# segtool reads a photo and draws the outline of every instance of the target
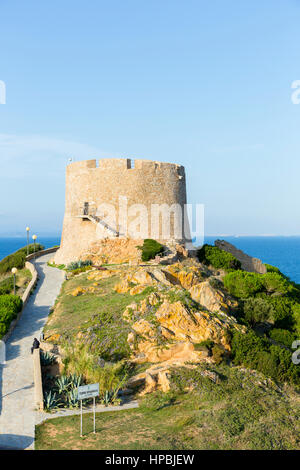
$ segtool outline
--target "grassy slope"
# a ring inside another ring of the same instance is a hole
[[[32,278],[31,272],[28,269],[24,268],[19,270],[18,271],[16,275],[16,294],[22,297],[23,293],[25,292],[26,288],[31,280]],[[9,273],[0,275],[0,282],[1,282],[8,278],[12,278],[12,275],[10,271]],[[13,294],[13,290],[9,293]]]
[[[56,333],[63,335],[70,336],[86,327],[97,315],[106,314],[108,315],[113,314],[116,322],[123,327],[129,327],[122,319],[122,315],[127,305],[133,302],[138,302],[146,297],[146,293],[133,296],[129,294],[119,294],[114,291],[114,286],[120,281],[120,277],[117,275],[98,281],[95,293],[88,293],[75,297],[71,296],[71,292],[78,287],[92,287],[95,281],[86,279],[90,273],[85,273],[71,279],[63,284],[60,294],[57,300],[55,311],[50,316],[44,330],[46,337]]]
[[[96,427],[99,433],[92,435],[92,418],[89,414],[84,416],[85,435],[83,439],[79,438],[79,416],[50,420],[36,427],[36,449],[300,449],[300,428],[299,394],[293,387],[283,392],[272,386],[265,386],[263,375],[260,380],[253,379],[249,371],[239,372],[239,369],[223,365],[214,367],[222,379],[220,384],[215,384],[199,375],[202,366],[190,371],[185,369],[173,374],[172,389],[168,394],[154,393],[143,400],[139,409],[119,412],[101,413],[97,415]],[[145,294],[135,296],[114,293],[113,287],[120,280],[118,275],[99,281],[96,292],[76,297],[69,295],[75,288],[93,286],[93,281],[87,281],[86,273],[64,283],[55,311],[50,317],[45,330],[46,336],[57,332],[72,336],[75,332],[83,330],[93,322],[93,317],[102,314],[113,314],[115,326],[118,330],[128,326],[122,319],[122,313],[128,304],[142,299]],[[113,331],[104,327],[104,333]]]
[[[158,392],[147,397],[142,401],[139,409],[117,412],[98,413],[96,417],[96,436],[92,431],[92,415],[84,415],[84,438],[79,438],[79,415],[65,418],[59,418],[47,421],[36,428],[36,449],[118,449],[168,449],[296,449],[300,447],[299,428],[299,396],[293,393],[285,394],[272,385],[263,387],[260,380],[252,377],[249,373],[223,366],[214,367],[222,376],[221,384],[214,384],[207,379],[200,377],[198,368],[190,371],[182,371],[174,376],[171,393],[163,394]],[[196,387],[193,391],[183,389],[192,384]]]

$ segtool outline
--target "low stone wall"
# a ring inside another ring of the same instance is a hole
[[[38,251],[27,256],[26,259],[28,261],[30,261],[31,260],[47,254],[55,253],[59,248],[60,247],[54,247],[47,249]]]
[[[25,291],[22,297],[23,305],[22,309],[18,314],[18,315],[15,320],[12,321],[9,328],[8,332],[2,337],[2,341],[7,342],[7,341],[11,335],[15,327],[19,321],[22,315],[23,311],[24,308],[27,302],[32,290],[35,286],[37,282],[38,278],[37,272],[33,264],[26,261],[25,266],[26,270],[27,269],[31,272],[32,278]]]
[[[43,397],[42,374],[41,371],[40,352],[40,348],[33,350],[33,358],[34,380],[34,386],[35,404],[38,409],[38,410],[43,411],[44,408]]]
[[[36,259],[37,258],[44,255],[56,252],[58,249],[58,247],[48,249],[39,251],[34,254],[27,256],[26,259],[25,268],[31,272],[32,278],[24,293],[22,297],[23,304],[23,308],[18,314],[17,318],[11,322],[8,332],[2,337],[2,341],[7,342],[17,324],[22,316],[23,310],[27,302],[33,288],[37,285],[38,275],[35,266],[28,261],[34,258],[34,255]]]

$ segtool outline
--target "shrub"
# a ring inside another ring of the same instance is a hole
[[[300,372],[299,367],[292,362],[292,353],[278,345],[272,345],[270,348],[270,352],[273,359],[276,363],[276,368],[274,372],[273,378],[277,379],[278,381],[299,384],[300,382]]]
[[[218,365],[222,363],[224,359],[224,356],[225,352],[223,348],[216,344],[212,347],[212,355],[215,362]]]
[[[276,267],[269,264],[265,263],[265,267],[266,267],[268,273],[276,273],[281,275],[281,276],[286,278],[287,277],[283,275],[279,269],[279,268]]]
[[[142,252],[142,260],[145,261],[149,261],[150,259],[154,259],[157,255],[161,254],[164,250],[164,246],[155,240],[151,239],[145,239],[143,245],[138,247]]]
[[[265,296],[266,301],[269,302],[273,309],[274,313],[274,327],[281,329],[293,329],[294,325],[293,310],[292,311],[293,303],[288,297],[277,296],[273,297],[269,297]]]
[[[247,323],[252,327],[259,323],[262,323],[268,321],[272,321],[274,316],[274,310],[271,304],[262,298],[250,298],[245,301],[244,306],[244,317]]]
[[[21,269],[25,266],[26,255],[24,253],[20,252],[20,253],[17,252],[11,255],[10,255],[3,259],[0,263],[0,273],[2,274],[12,271],[10,270],[14,267]]]
[[[93,264],[91,260],[79,260],[75,262],[71,262],[67,267],[67,270],[72,271],[88,267],[93,265],[91,264]]]
[[[269,293],[274,293],[276,292],[278,294],[283,295],[288,293],[290,289],[289,283],[282,275],[275,272],[268,272],[262,276],[263,283],[265,290]]]
[[[270,331],[269,336],[271,339],[288,347],[289,348],[291,348],[292,344],[295,339],[297,339],[295,334],[292,333],[287,330],[274,328]]]
[[[35,244],[30,244],[28,247],[28,253],[30,254],[34,254],[32,253],[37,252],[45,249],[45,247],[41,244],[37,243]],[[18,250],[17,253],[22,253],[26,255],[27,257],[27,246],[25,246]]]
[[[208,339],[194,345],[195,350],[202,350],[204,348],[208,348],[206,349],[211,350],[215,344],[213,340],[209,339]]]
[[[258,365],[258,353],[265,350],[269,347],[266,341],[259,337],[252,331],[245,334],[238,331],[233,332],[232,345],[232,353],[235,364],[241,364],[247,367],[256,369]]]
[[[13,276],[10,276],[2,281],[0,284],[0,295],[10,294],[13,289],[14,285],[14,283]]]
[[[256,369],[261,372],[270,377],[281,382],[300,384],[300,372],[296,365],[293,364],[291,358],[291,352],[277,345],[269,345],[267,341],[255,335],[254,331],[249,331],[246,335],[239,332],[234,332],[232,343],[232,352],[235,364],[241,364],[249,368]]]
[[[2,295],[0,298],[0,338],[4,336],[7,332],[9,328],[11,321],[17,317],[18,312],[20,312],[22,308],[22,301],[20,297],[12,295]]]
[[[14,267],[20,269],[24,268],[27,254],[27,247],[26,247],[21,248],[21,249],[10,255],[9,255],[2,260],[0,262],[0,274],[3,274],[9,272]],[[35,247],[35,251],[38,251],[44,249],[44,245],[36,244]],[[34,251],[34,244],[30,245],[29,246],[29,254],[33,253]]]
[[[200,262],[208,265],[212,265],[215,269],[233,270],[237,270],[241,268],[241,263],[231,254],[214,246],[209,245],[205,244],[201,249],[197,251],[197,256]]]
[[[263,276],[259,274],[242,271],[238,270],[227,274],[224,279],[224,285],[230,294],[236,297],[241,298],[248,298],[254,296],[259,292],[263,290],[264,286],[263,280]]]
[[[55,363],[56,363],[56,359],[54,355],[50,354],[48,351],[44,352],[45,351],[40,351],[40,357],[41,365],[44,366],[49,366]]]
[[[82,266],[84,267],[74,269],[73,271],[72,269],[70,274],[75,275],[85,272],[90,270],[92,268],[89,266]]]

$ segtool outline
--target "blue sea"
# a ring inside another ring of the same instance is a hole
[[[221,236],[217,237],[205,237],[205,243],[214,244],[215,239],[223,239],[234,245],[249,255],[260,259],[265,263],[270,264],[279,268],[281,272],[287,276],[293,281],[300,284],[300,236],[280,237],[271,236],[251,237],[246,237],[242,236],[238,237],[230,237]]]
[[[280,270],[292,280],[300,284],[300,237],[223,237],[205,237],[205,243],[214,244],[215,238],[223,239],[231,243],[251,256],[259,258],[264,262],[278,267]],[[26,237],[22,238],[0,238],[0,259],[26,245]],[[60,236],[54,237],[46,237],[40,236],[37,241],[42,244],[47,248],[60,244]]]
[[[6,256],[10,254],[27,245],[27,238],[17,237],[0,237],[0,260]],[[45,248],[49,248],[55,246],[60,245],[60,236],[53,237],[39,236],[36,242],[45,246]],[[32,243],[31,236],[30,238],[30,243]]]

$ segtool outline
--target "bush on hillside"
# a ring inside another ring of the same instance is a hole
[[[258,363],[258,353],[267,349],[268,345],[265,340],[255,334],[253,330],[245,334],[238,331],[234,331],[231,345],[232,347],[232,355],[235,363],[244,365],[245,367],[257,369]]]
[[[197,251],[197,256],[200,262],[208,265],[212,265],[215,269],[233,270],[237,270],[241,268],[241,263],[231,254],[214,246],[209,245],[205,244],[202,248]]]
[[[212,348],[212,353],[213,359],[218,366],[220,364],[224,361],[225,357],[225,351],[222,347],[217,344],[215,344]]]
[[[263,275],[258,274],[239,270],[227,274],[224,279],[224,285],[230,294],[236,297],[244,299],[255,296],[259,292],[263,291],[264,287],[263,280]]]
[[[14,287],[14,283],[13,276],[10,276],[2,281],[1,283],[0,281],[0,295],[10,294]]]
[[[280,274],[273,272],[269,272],[265,274],[262,277],[264,288],[267,292],[269,294],[275,293],[275,292],[279,295],[283,295],[288,293],[292,288],[292,286],[290,286],[288,281]]]
[[[45,249],[44,245],[37,243],[35,244],[29,244],[28,248],[28,252],[29,254],[33,254],[35,252],[41,251]],[[27,257],[27,246],[25,246],[18,250],[17,253],[24,253]]]
[[[229,292],[231,294],[239,298],[247,298],[256,296],[259,293],[264,293],[270,296],[274,294],[277,296],[282,296],[294,291],[294,295],[298,294],[298,290],[282,276],[278,273],[272,272],[264,274],[249,272],[238,270],[240,271],[231,272],[226,275],[224,279],[224,286]]]
[[[15,319],[22,308],[23,303],[20,297],[12,295],[2,295],[0,298],[0,338],[2,338],[7,332],[9,328],[11,321]]]
[[[289,331],[284,329],[274,328],[269,333],[269,337],[273,340],[286,346],[286,347],[291,348],[292,344],[295,339],[297,339],[297,336]]]
[[[155,240],[151,239],[145,239],[143,245],[138,247],[142,252],[142,260],[145,261],[149,261],[150,259],[154,259],[157,255],[161,254],[164,250],[164,246]]]
[[[281,382],[293,383],[298,384],[300,383],[300,371],[299,367],[292,362],[292,353],[284,348],[278,345],[270,345],[270,353],[272,357],[276,362],[276,369],[274,372],[273,378]]]
[[[293,301],[289,297],[283,296],[276,296],[272,297],[264,295],[264,299],[271,305],[274,311],[274,327],[281,329],[293,330],[295,322],[293,315]]]
[[[265,300],[261,298],[250,298],[245,301],[243,310],[244,312],[244,317],[247,323],[252,327],[260,323],[269,322],[273,320],[274,316],[274,310],[271,304]]]
[[[285,382],[299,384],[300,382],[300,370],[292,362],[291,357],[291,353],[282,347],[275,345],[271,345],[264,339],[256,335],[253,330],[245,334],[237,331],[233,333],[232,346],[232,355],[235,364],[244,366],[251,369],[255,369],[280,382]]]
[[[13,253],[15,254],[10,255],[3,259],[0,263],[0,273],[3,274],[10,272],[13,267],[15,267],[19,269],[22,269],[25,265],[26,256],[25,254],[20,252]]]
[[[279,269],[279,268],[276,267],[269,264],[265,263],[265,266],[267,270],[267,272],[280,274],[281,276],[286,278],[287,277],[283,275]]]
[[[23,248],[10,255],[9,255],[2,260],[0,262],[0,274],[4,274],[8,272],[10,272],[13,267],[20,269],[24,268],[27,254],[27,247],[23,247]],[[35,246],[35,250],[36,252],[41,250],[44,249],[43,245],[37,244]],[[29,254],[33,253],[34,251],[34,245],[32,244],[33,245],[29,245]]]

